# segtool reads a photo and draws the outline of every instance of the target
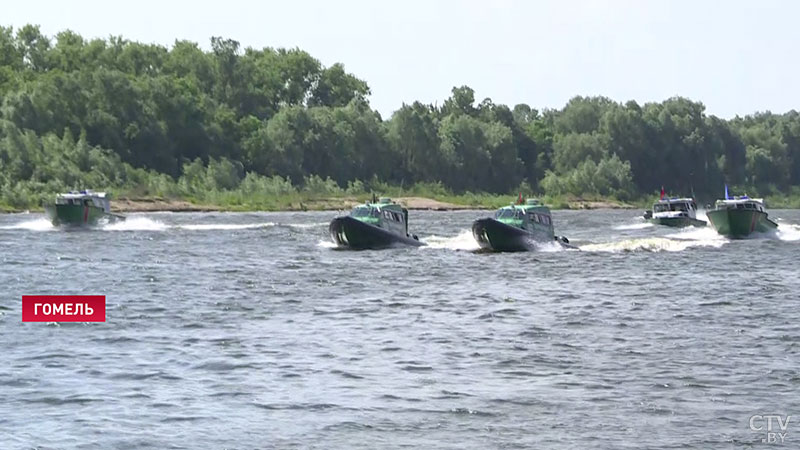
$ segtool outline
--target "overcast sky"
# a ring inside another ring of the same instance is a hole
[[[496,103],[526,103],[535,108],[560,108],[574,95],[604,95],[616,100],[659,101],[678,94],[705,103],[708,112],[727,118],[767,110],[781,113],[800,106],[800,2],[789,0],[658,0],[529,0],[405,0],[263,1],[259,2],[194,0],[190,2],[141,0],[124,2],[69,0],[3,2],[0,23],[17,28],[27,23],[39,24],[48,36],[68,28],[89,38],[119,35],[132,40],[170,45],[177,39],[189,39],[208,49],[211,35],[235,39],[245,47],[299,47],[328,65],[339,62],[372,87],[371,104],[387,117],[404,102],[440,102],[449,96],[452,86],[467,85],[475,89],[477,101],[489,96]]]

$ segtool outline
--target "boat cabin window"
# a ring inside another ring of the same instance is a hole
[[[531,222],[538,223],[540,222],[539,217],[538,215],[534,213],[530,213],[529,216]]]
[[[669,205],[667,204],[657,204],[655,205],[654,206],[654,212],[664,212],[669,210]]]
[[[550,225],[551,223],[551,218],[548,216],[543,215],[542,218],[542,223],[547,224],[545,225]]]
[[[736,205],[737,209],[744,209],[744,205],[740,203]]]
[[[510,209],[501,209],[496,212],[495,217],[496,219],[505,218],[513,218],[514,216],[514,211]]]
[[[383,215],[385,219],[397,222],[402,222],[402,220],[399,214],[392,211],[387,210],[383,210]]]
[[[366,217],[370,215],[370,208],[362,207],[357,207],[359,208],[355,208],[352,212],[351,215],[355,217]]]
[[[688,209],[687,204],[685,203],[676,203],[671,205],[671,211],[687,211]]]

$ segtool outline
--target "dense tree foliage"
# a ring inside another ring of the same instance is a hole
[[[619,103],[603,97],[575,97],[559,110],[538,111],[523,103],[510,108],[487,99],[478,102],[471,87],[455,87],[443,105],[403,104],[387,121],[368,106],[369,86],[337,64],[326,67],[301,49],[243,48],[234,40],[212,37],[209,52],[190,42],[177,40],[171,48],[128,41],[120,37],[88,40],[69,30],[48,38],[36,26],[28,25],[20,29],[0,28],[0,202],[13,205],[41,194],[76,188],[119,188],[145,194],[189,196],[207,189],[269,195],[303,187],[324,192],[379,186],[431,183],[456,192],[513,193],[522,188],[556,195],[606,195],[625,200],[652,194],[665,184],[672,193],[716,197],[724,183],[764,194],[784,192],[800,184],[800,115],[794,111],[781,115],[761,113],[728,121],[706,114],[704,105],[678,96],[659,103]]]

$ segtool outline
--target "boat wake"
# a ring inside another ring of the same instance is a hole
[[[181,225],[176,226],[173,228],[196,231],[219,230],[237,230],[252,229],[272,227],[277,224],[273,222],[263,222],[265,223],[243,224],[203,224]]]
[[[0,229],[15,230],[44,231],[51,231],[56,229],[49,220],[45,218],[31,220],[12,225],[0,226]]]
[[[635,230],[649,228],[654,226],[654,224],[649,222],[640,222],[640,223],[620,225],[613,228],[615,230]]]
[[[337,248],[337,245],[333,242],[329,240],[319,240],[317,244],[317,247],[322,248],[333,249]]]
[[[542,252],[546,253],[555,252],[559,252],[569,250],[569,248],[565,247],[554,240],[553,242],[541,243],[543,242],[538,242],[534,244],[536,252]],[[578,247],[574,247],[572,249],[574,250]]]
[[[106,231],[162,231],[170,227],[162,222],[143,217],[129,217],[125,220],[103,225],[99,229]]]
[[[329,222],[318,222],[316,223],[296,223],[279,224],[282,226],[297,229],[303,230],[308,229],[328,227]]]
[[[776,231],[775,232],[775,236],[782,241],[787,241],[792,242],[800,240],[800,225],[791,224],[785,223],[780,223]]]
[[[681,238],[672,239],[663,237],[654,237],[652,238],[629,239],[616,242],[596,244],[589,244],[580,247],[580,250],[594,252],[609,252],[614,253],[644,251],[647,252],[678,252],[694,247],[713,247],[718,248],[728,242],[726,239],[704,239],[700,240]]]
[[[456,250],[467,251],[476,251],[481,249],[474,237],[471,230],[464,230],[456,236],[448,237],[444,237],[433,235],[428,237],[422,238],[422,241],[428,245],[423,248]]]
[[[705,241],[716,241],[727,242],[726,238],[719,234],[711,227],[707,226],[708,227],[689,227],[683,228],[676,232],[665,235],[668,238],[682,240]]]

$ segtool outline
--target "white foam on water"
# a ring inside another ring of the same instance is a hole
[[[684,240],[709,241],[726,241],[727,239],[721,235],[711,226],[704,227],[685,227],[674,233],[667,234],[666,237],[675,239]]]
[[[800,240],[800,225],[791,224],[787,223],[780,223],[776,231],[775,230],[775,235],[782,241],[787,241],[791,242]]]
[[[2,226],[0,226],[0,229],[15,229],[35,231],[50,231],[56,229],[48,219],[44,218],[39,218],[41,219],[30,220],[22,222],[17,224]]]
[[[613,229],[618,230],[633,230],[649,228],[654,226],[654,224],[649,222],[640,222],[640,223],[620,225],[613,228]]]
[[[159,221],[144,217],[129,217],[125,220],[119,221],[101,226],[100,230],[109,231],[162,231],[170,227],[169,226]]]
[[[552,252],[559,252],[568,250],[569,249],[555,241],[544,243],[538,242],[534,243],[535,249],[536,251],[541,252],[547,253]]]
[[[714,247],[719,248],[728,241],[724,239],[694,240],[686,239],[673,239],[657,237],[652,238],[631,239],[608,243],[594,244],[585,245],[580,247],[581,250],[593,252],[609,252],[614,253],[639,251],[658,252],[664,251],[673,252],[682,251],[694,247]]]
[[[471,230],[464,230],[456,236],[448,237],[443,237],[434,235],[420,239],[428,245],[421,248],[460,250],[465,251],[475,251],[480,249],[480,246],[474,238]]]
[[[317,247],[324,248],[333,249],[331,248],[336,248],[337,246],[334,242],[327,240],[319,240],[317,244]]]
[[[218,230],[236,230],[251,229],[271,227],[277,225],[273,222],[263,222],[265,223],[243,224],[203,224],[181,225],[174,226],[176,228],[195,231]]]
[[[321,227],[330,225],[329,224],[329,222],[320,222],[316,223],[312,223],[290,224],[284,224],[287,226],[293,228],[304,229],[308,229]]]

